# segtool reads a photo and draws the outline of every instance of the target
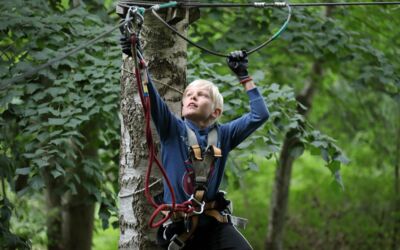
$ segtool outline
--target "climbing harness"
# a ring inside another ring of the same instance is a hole
[[[195,208],[191,213],[186,213],[174,212],[169,222],[165,223],[162,228],[164,240],[169,240],[168,250],[177,249],[182,249],[195,232],[199,224],[199,215],[204,214],[213,218],[220,223],[231,223],[234,225],[243,227],[247,224],[247,219],[231,216],[231,202],[225,199],[225,193],[220,191],[216,195],[215,200],[206,202],[206,197],[208,189],[208,181],[214,170],[215,161],[222,157],[222,152],[218,145],[218,131],[216,126],[207,134],[207,147],[201,147],[198,142],[196,135],[192,129],[186,124],[187,138],[187,142],[189,149],[189,165],[193,168],[194,176],[194,191],[189,199]],[[167,238],[166,233],[169,229],[170,223],[178,223],[183,220],[184,230],[179,233],[174,233],[170,239]]]

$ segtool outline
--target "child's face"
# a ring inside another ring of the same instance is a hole
[[[217,118],[220,113],[219,109],[215,109],[211,98],[210,91],[206,88],[197,88],[193,87],[187,89],[183,97],[182,104],[183,104],[182,111],[182,116],[194,122],[201,124],[207,123]]]

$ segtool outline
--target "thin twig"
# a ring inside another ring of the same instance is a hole
[[[145,191],[145,188],[138,190],[137,191],[126,194],[118,194],[119,199],[120,198],[124,198],[132,196],[142,192]],[[148,188],[150,188],[155,185],[159,183],[162,179],[159,179],[154,182],[150,184]]]

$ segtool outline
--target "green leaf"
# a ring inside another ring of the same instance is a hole
[[[109,226],[109,219],[111,215],[109,211],[104,203],[101,203],[98,215],[99,215],[99,217],[102,221],[102,225],[103,229],[107,229]]]
[[[333,161],[329,163],[328,162],[327,166],[330,170],[332,174],[334,174],[338,171],[340,170],[340,162],[336,161]]]
[[[253,142],[252,140],[248,139],[244,141],[237,146],[237,148],[241,149],[245,149],[249,147],[249,144],[250,146]]]
[[[46,166],[49,166],[49,164],[47,160],[41,159],[35,159],[31,161],[38,166],[40,168],[42,168]]]
[[[290,149],[290,156],[294,158],[297,158],[303,154],[304,150],[305,149],[303,144],[301,143],[299,143],[295,145]]]
[[[326,141],[312,141],[311,144],[312,145],[316,147],[317,148],[321,148],[321,147],[326,149],[327,147],[328,149],[328,145]]]
[[[333,160],[337,161],[343,164],[345,164],[345,165],[350,163],[350,160],[342,153],[338,154],[337,156],[333,157]]]
[[[80,73],[77,73],[73,76],[73,80],[76,81],[81,81],[86,79],[86,76],[84,74]]]
[[[43,188],[45,186],[42,178],[37,175],[36,175],[32,177],[29,182],[30,186],[35,190],[39,190]]]
[[[60,87],[52,87],[48,89],[47,90],[47,91],[53,98],[59,95],[62,95],[66,93],[68,91],[64,88]]]
[[[72,119],[70,119],[67,124],[64,125],[67,127],[75,128],[82,124],[82,121],[74,118]]]
[[[249,167],[250,170],[258,172],[260,170],[258,165],[254,162],[250,162],[248,167]]]
[[[329,151],[323,148],[321,149],[320,150],[321,156],[325,162],[329,163],[330,161],[330,157],[328,152]]]
[[[43,88],[43,86],[39,84],[31,83],[32,84],[27,84],[26,87],[27,94],[33,94],[35,91]]]
[[[49,141],[49,144],[52,144],[57,146],[61,145],[66,142],[67,139],[65,138],[55,138],[57,139],[53,139]]]
[[[72,195],[76,195],[77,194],[77,190],[75,184],[72,182],[70,182],[66,185],[68,186],[70,191],[71,191]]]
[[[55,180],[57,177],[58,177],[63,175],[64,174],[57,170],[52,170],[51,173]]]
[[[337,170],[334,174],[335,180],[340,186],[342,189],[343,190],[344,190],[344,186],[342,178],[340,172],[340,170]]]
[[[68,120],[69,119],[59,118],[49,118],[48,120],[48,124],[51,125],[57,126],[60,125],[64,125]]]
[[[29,174],[31,169],[29,168],[31,167],[26,167],[24,168],[17,168],[15,172],[17,175],[27,175]]]

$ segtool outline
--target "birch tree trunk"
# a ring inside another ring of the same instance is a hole
[[[133,73],[133,60],[124,56],[124,60],[121,81],[121,137],[120,160],[120,173],[119,177],[120,189],[120,213],[119,217],[120,229],[119,249],[158,249],[156,243],[155,230],[149,228],[148,221],[153,208],[146,201],[143,190],[148,158],[148,153],[144,133],[144,118],[141,103],[136,88],[136,83]],[[144,56],[147,62],[151,76],[160,94],[167,103],[172,111],[179,114],[180,108],[181,92],[185,86],[186,78],[187,47],[185,42],[162,25],[150,12],[146,12],[144,26],[142,32],[142,39],[144,51]],[[188,15],[185,11],[184,18],[174,26],[180,32],[185,34],[188,26]],[[161,190],[161,181],[156,188],[152,187],[151,191],[153,195]],[[153,135],[157,134],[153,130]],[[156,141],[158,146],[158,138]]]

